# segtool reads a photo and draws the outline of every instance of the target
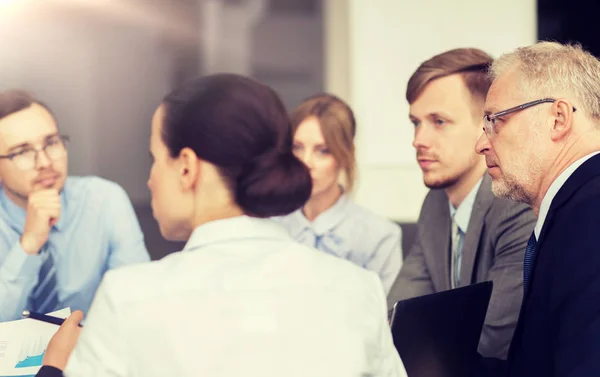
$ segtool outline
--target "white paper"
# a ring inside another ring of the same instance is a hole
[[[12,377],[16,376],[29,377],[33,377],[41,367],[45,350],[50,340],[59,328],[59,326],[32,319],[22,319],[14,321],[0,323],[0,377]],[[59,318],[67,318],[71,313],[70,307],[47,314]]]

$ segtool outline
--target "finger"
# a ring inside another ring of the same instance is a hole
[[[79,325],[83,319],[84,315],[82,311],[79,310],[75,310],[69,317],[68,316],[60,327],[59,331],[66,331],[71,332],[76,331],[78,335],[81,330],[81,326],[80,328]]]
[[[60,197],[60,193],[56,190],[46,190],[42,191],[34,191],[29,194],[29,198],[31,199],[40,198],[51,198]]]
[[[29,197],[47,196],[58,196],[60,195],[59,190],[55,189],[35,189],[30,193]]]
[[[38,214],[49,219],[54,218],[59,218],[61,213],[60,208],[44,208],[38,210]]]
[[[30,207],[39,211],[51,211],[60,210],[62,206],[62,203],[58,202],[59,203],[49,202],[43,202],[41,203],[31,203]]]
[[[39,219],[42,221],[46,221],[50,225],[48,226],[53,226],[59,221],[60,217],[60,211],[52,210],[45,210],[38,213],[39,216],[43,216]]]
[[[74,326],[78,326],[83,319],[84,317],[84,313],[80,310],[76,310],[66,319],[62,326],[70,327]]]
[[[43,206],[47,204],[50,205],[59,205],[61,204],[61,200],[60,196],[56,197],[37,197],[31,198],[28,200],[28,204],[35,207],[39,206]]]

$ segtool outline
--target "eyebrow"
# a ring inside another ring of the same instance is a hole
[[[483,112],[485,116],[487,116],[500,112],[495,110],[497,108],[493,107],[490,107],[492,108],[488,108],[484,109],[484,112]]]
[[[450,118],[452,117],[448,114],[443,112],[433,112],[429,114],[428,113],[427,117],[432,118],[436,117],[435,118],[439,117],[444,118]]]
[[[425,115],[424,118],[443,118],[449,119],[453,118],[448,114],[440,111],[435,111],[437,112],[432,112]],[[420,118],[411,114],[409,114],[409,118],[411,121],[414,120],[419,120]]]
[[[328,148],[328,145],[325,143],[316,143],[318,144],[314,144],[313,147],[319,147]],[[298,141],[293,141],[293,145],[294,144],[300,145],[304,147],[305,145],[305,143]]]
[[[33,146],[31,143],[27,142],[25,143],[23,143],[13,146],[8,149],[9,154],[10,153],[16,150],[26,148],[28,147],[33,148]],[[46,135],[43,139],[43,141],[46,141],[51,138],[58,136],[60,134],[57,132],[52,134]]]

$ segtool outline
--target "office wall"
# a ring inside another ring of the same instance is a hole
[[[149,194],[145,184],[150,163],[146,152],[150,118],[160,98],[174,83],[199,72],[230,71],[252,75],[272,85],[279,91],[288,107],[292,107],[304,97],[324,89],[334,92],[349,101],[356,111],[359,127],[357,139],[359,166],[359,180],[355,197],[359,203],[398,221],[415,221],[426,191],[411,147],[412,129],[408,120],[404,92],[407,79],[420,62],[443,50],[464,46],[480,47],[495,55],[517,46],[535,41],[535,0],[512,0],[488,2],[473,0],[426,0],[419,2],[403,0],[332,0],[295,2],[256,0],[251,1],[197,0],[62,1],[49,0],[42,2],[12,2],[23,4],[79,4],[79,8],[9,13],[3,6],[0,12],[0,88],[18,86],[31,89],[55,109],[63,131],[73,136],[70,151],[71,172],[77,174],[98,174],[123,184],[135,203],[148,203]],[[179,37],[165,38],[171,30],[183,27],[182,14],[195,26],[182,44]],[[173,11],[181,17],[173,22]]]
[[[200,16],[203,21],[200,31],[201,39],[201,57],[203,73],[232,72],[249,75],[273,87],[280,95],[286,107],[290,110],[308,96],[323,90],[323,22],[320,1],[310,0],[257,0],[247,1],[199,0],[200,8]]]
[[[0,89],[18,87],[30,90],[55,111],[61,131],[71,137],[69,152],[70,173],[76,175],[94,174],[116,181],[125,188],[134,203],[148,203],[150,198],[146,183],[150,166],[148,151],[151,115],[163,96],[171,87],[174,77],[174,59],[178,51],[165,37],[165,29],[140,2],[127,13],[125,8],[109,8],[116,3],[104,2],[105,8],[79,6],[71,2],[48,1],[44,4],[31,2],[15,2],[11,12],[3,12],[0,17]]]
[[[345,98],[355,109],[358,124],[357,147],[359,166],[359,182],[355,196],[357,202],[397,221],[416,221],[426,192],[411,144],[413,133],[412,126],[408,120],[408,105],[404,98],[407,80],[421,62],[440,52],[459,47],[478,47],[495,56],[519,46],[534,43],[536,39],[536,0],[481,1],[477,0],[424,0],[419,2],[404,0],[326,0],[324,12],[325,34],[325,88]]]

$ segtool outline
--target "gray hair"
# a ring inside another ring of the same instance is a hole
[[[493,79],[515,68],[520,75],[519,87],[524,94],[535,99],[561,95],[573,97],[574,105],[596,121],[600,121],[600,61],[578,44],[563,44],[545,41],[530,46],[518,48],[513,52],[505,54],[495,60],[490,69],[490,73]]]

